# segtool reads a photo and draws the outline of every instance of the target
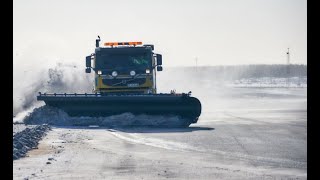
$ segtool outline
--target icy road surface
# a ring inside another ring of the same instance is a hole
[[[13,161],[13,179],[126,179],[261,179],[307,179],[307,88],[284,89],[278,88],[273,89],[263,88],[259,89],[241,88],[231,88],[220,94],[216,91],[208,92],[209,94],[196,96],[202,101],[203,112],[197,124],[193,124],[189,128],[171,129],[143,128],[127,128],[109,129],[101,127],[54,127],[39,144],[39,148],[28,152],[29,157]]]

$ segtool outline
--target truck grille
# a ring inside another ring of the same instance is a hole
[[[135,79],[102,79],[103,84],[110,86],[116,86],[114,87],[121,86],[128,86],[128,84],[138,84],[139,86],[145,83],[146,81],[146,79],[144,78],[137,78]]]

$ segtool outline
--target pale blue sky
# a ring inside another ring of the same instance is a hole
[[[54,64],[58,62],[76,62],[84,66],[85,56],[93,52],[96,36],[100,35],[103,42],[112,41],[141,41],[145,43],[151,43],[155,45],[155,51],[163,55],[164,66],[190,66],[195,65],[195,57],[198,57],[198,65],[262,64],[277,64],[286,63],[286,51],[289,46],[291,53],[291,62],[297,64],[307,64],[307,0],[197,0],[191,1],[153,0],[26,0],[13,0],[13,44],[14,66],[30,66],[42,64]]]

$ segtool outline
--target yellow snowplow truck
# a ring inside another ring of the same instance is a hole
[[[171,93],[157,93],[156,80],[156,73],[163,70],[162,66],[162,55],[153,52],[155,46],[148,44],[142,45],[142,42],[110,42],[104,43],[104,47],[100,47],[100,36],[96,41],[96,45],[95,52],[86,57],[86,68],[85,72],[90,74],[93,69],[95,82],[93,93],[78,94],[60,93],[39,93],[36,100],[45,101],[46,105],[56,107],[63,110],[70,116],[78,116],[101,117],[120,114],[128,112],[136,115],[140,114],[155,115],[173,115],[181,117],[181,123],[184,127],[188,126],[192,123],[196,123],[201,113],[201,102],[196,98],[191,96],[191,92],[187,93],[176,93],[172,91]]]

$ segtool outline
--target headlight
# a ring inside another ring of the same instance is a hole
[[[102,73],[101,69],[100,71],[99,69],[98,74],[101,75]]]
[[[153,93],[152,92],[152,89],[148,89],[147,92],[149,94]]]
[[[136,72],[134,71],[130,71],[130,75],[133,76],[137,75],[136,74]]]
[[[112,74],[113,77],[116,77],[118,75],[117,71],[113,71]]]
[[[149,74],[150,73],[150,69],[146,69],[146,73]]]

